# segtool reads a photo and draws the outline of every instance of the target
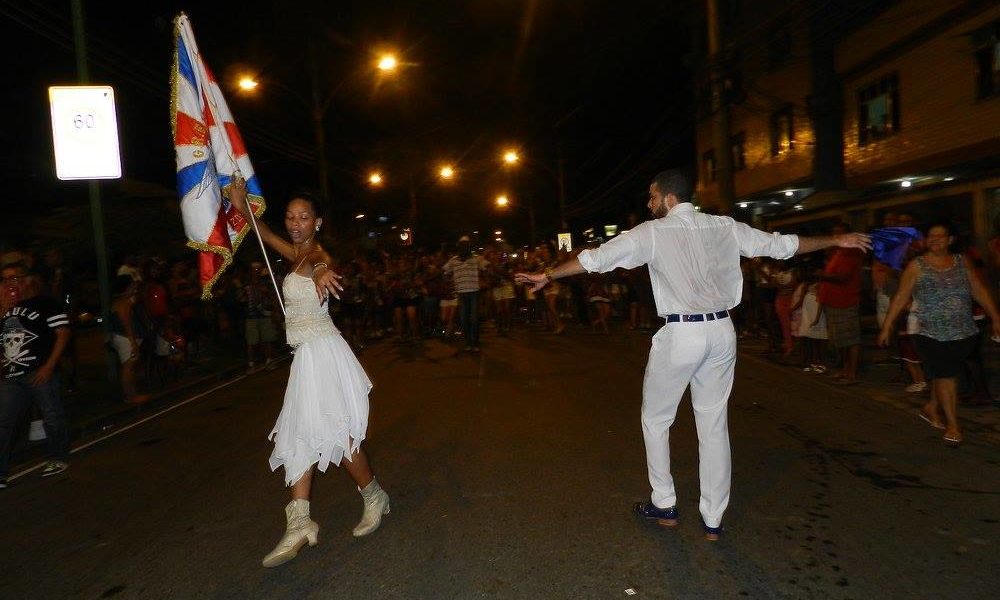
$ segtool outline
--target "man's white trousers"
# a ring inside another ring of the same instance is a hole
[[[652,503],[657,507],[666,508],[676,505],[676,492],[670,470],[669,432],[685,389],[690,384],[699,445],[700,511],[706,526],[719,527],[729,500],[731,473],[731,457],[727,418],[727,405],[733,384],[736,355],[736,336],[731,318],[712,321],[668,323],[654,335],[645,376],[641,416],[646,451]]]

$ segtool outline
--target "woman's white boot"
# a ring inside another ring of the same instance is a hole
[[[361,537],[370,534],[380,526],[383,515],[388,514],[390,510],[389,497],[374,478],[364,489],[359,489],[364,501],[364,511],[361,520],[352,532],[355,537]]]
[[[307,543],[311,546],[315,546],[318,541],[318,524],[310,519],[310,504],[308,500],[297,499],[290,502],[285,508],[287,520],[287,528],[285,534],[274,549],[262,561],[263,567],[275,567],[295,558],[299,550]]]

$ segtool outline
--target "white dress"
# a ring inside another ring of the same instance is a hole
[[[818,302],[817,294],[818,284],[810,284],[807,287],[801,306],[801,314],[799,324],[799,337],[826,340],[828,336],[825,313],[821,314],[816,324],[812,325],[817,315],[821,311],[821,307]]]
[[[333,323],[325,304],[319,301],[313,280],[292,272],[283,281],[286,315],[287,344],[296,347],[281,412],[269,436],[275,446],[269,461],[272,471],[284,465],[286,485],[292,485],[314,464],[324,473],[330,463],[339,465],[345,454],[354,454],[365,438],[369,413],[368,397],[372,384],[360,363]]]

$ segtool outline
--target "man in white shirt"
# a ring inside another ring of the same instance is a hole
[[[635,504],[635,513],[669,528],[677,524],[676,495],[670,471],[669,430],[684,391],[690,383],[699,442],[700,510],[707,539],[719,540],[723,514],[729,502],[731,461],[726,407],[733,385],[737,338],[728,311],[740,303],[742,288],[740,257],[768,256],[781,259],[834,246],[868,249],[871,243],[867,235],[857,234],[810,238],[763,232],[731,218],[698,213],[690,202],[692,188],[690,180],[677,169],[659,173],[650,185],[648,207],[654,217],[593,250],[586,250],[555,268],[539,274],[517,273],[516,280],[540,289],[553,280],[586,272],[608,272],[620,267],[629,269],[648,264],[658,315],[667,322],[653,338],[644,381],[642,419],[649,480],[652,488],[651,502]]]

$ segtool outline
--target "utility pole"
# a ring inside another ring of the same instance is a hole
[[[97,274],[101,316],[103,328],[107,334],[110,324],[110,284],[100,187],[98,181],[91,179],[88,183],[88,192],[94,238],[97,267]],[[82,85],[88,84],[90,78],[87,58],[85,28],[82,0],[71,0],[75,53],[78,81]],[[108,380],[115,383],[118,377],[117,366],[114,361],[108,360]]]
[[[568,224],[566,218],[565,178],[564,169],[564,160],[559,157],[557,165],[558,169],[557,173],[559,198],[559,210],[560,227],[563,232],[568,231]]]
[[[326,149],[324,118],[326,110],[321,92],[316,53],[315,42],[309,41],[309,50],[310,75],[312,91],[311,96],[312,104],[311,109],[313,124],[317,166],[317,178],[322,201],[326,203],[327,221],[333,225],[333,209],[329,194],[329,179]]]
[[[733,176],[733,160],[730,133],[730,125],[728,101],[725,94],[725,66],[721,40],[722,34],[718,11],[718,0],[706,0],[710,78],[711,84],[711,107],[716,179],[718,190],[717,207],[722,214],[731,214],[735,200]]]

